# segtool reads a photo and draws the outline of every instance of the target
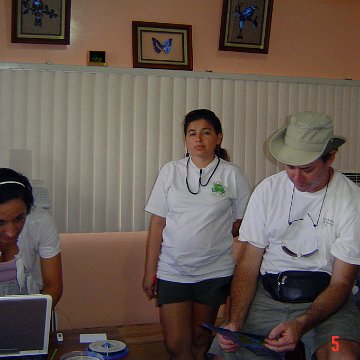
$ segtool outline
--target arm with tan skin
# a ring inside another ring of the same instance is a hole
[[[50,295],[52,298],[52,307],[54,308],[58,301],[60,300],[63,291],[62,270],[61,255],[60,253],[55,256],[50,258],[44,258],[40,257],[41,270],[42,274],[43,282],[43,288],[42,293]]]
[[[241,225],[242,219],[237,219],[234,223],[233,221],[232,230],[232,235],[234,238],[239,236],[239,230]]]
[[[232,283],[231,292],[231,302],[229,320],[227,324],[224,327],[233,331],[237,331],[241,330],[246,318],[248,310],[255,294],[260,266],[262,261],[264,250],[263,248],[258,248],[246,242],[241,245],[239,260],[237,264]],[[218,340],[221,347],[224,351],[229,352],[235,351],[238,347],[234,342],[218,334]]]
[[[150,221],[149,231],[147,241],[146,250],[145,269],[142,286],[147,295],[150,300],[156,296],[156,290],[153,283],[157,268],[160,252],[162,240],[162,233],[166,223],[166,218],[153,214]]]
[[[306,312],[294,320],[285,322],[278,325],[269,333],[266,346],[276,352],[293,350],[296,346],[302,335],[338,310],[347,300],[355,281],[358,271],[359,266],[346,263],[336,258],[333,267],[333,271],[330,284],[315,300]]]

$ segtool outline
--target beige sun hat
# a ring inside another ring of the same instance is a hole
[[[300,112],[291,116],[290,123],[276,132],[272,137],[269,143],[269,149],[272,155],[280,162],[289,165],[299,166],[309,164],[318,159],[323,155],[332,150],[336,150],[347,141],[343,136],[334,136],[332,119],[326,114],[315,112],[305,111],[307,112]]]

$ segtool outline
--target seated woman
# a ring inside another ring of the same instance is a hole
[[[31,184],[26,177],[11,169],[5,168],[0,168],[0,296],[43,293],[51,296],[53,308],[61,297],[63,287],[62,280],[62,271],[60,247],[60,242],[57,230],[53,220],[46,210],[35,207]]]

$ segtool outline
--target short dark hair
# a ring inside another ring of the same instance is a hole
[[[320,159],[324,162],[322,163],[326,163],[326,161],[328,161],[334,150],[330,151],[320,156]]]
[[[20,173],[19,173],[12,169],[8,168],[0,168],[0,204],[3,204],[15,199],[21,199],[25,203],[28,213],[29,213],[34,203],[34,200],[32,191],[32,187],[27,177]]]

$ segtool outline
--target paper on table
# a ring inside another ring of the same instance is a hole
[[[91,343],[95,341],[107,340],[107,336],[106,333],[99,333],[95,334],[80,334],[80,343]]]

